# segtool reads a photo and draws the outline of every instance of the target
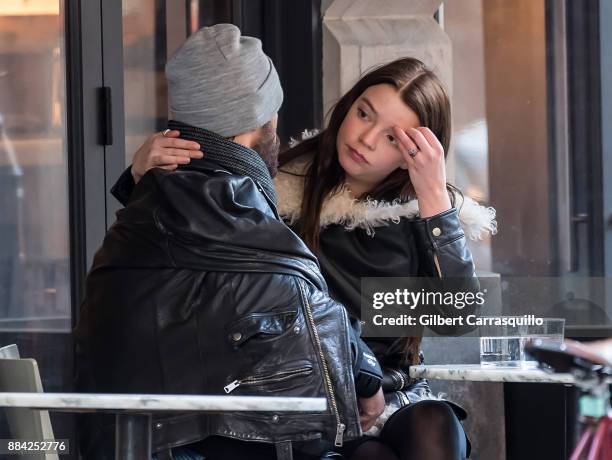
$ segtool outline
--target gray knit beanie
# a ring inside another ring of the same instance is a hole
[[[218,24],[211,27],[205,27],[192,34],[168,61],[165,70],[168,86],[170,117],[175,120],[212,131],[224,137],[229,137],[256,129],[269,122],[280,109],[283,98],[283,93],[277,73],[271,60],[263,53],[260,40],[251,37],[241,36],[241,32],[236,26],[229,24]]]

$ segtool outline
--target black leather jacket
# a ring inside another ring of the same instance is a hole
[[[210,160],[211,152],[220,147],[241,149],[237,157],[261,161],[255,152],[219,138],[211,143],[198,138],[208,156],[171,172],[155,168],[147,173],[134,190],[126,208],[120,210],[97,255],[87,279],[86,294],[75,335],[78,349],[78,389],[93,392],[191,394],[223,394],[226,387],[235,395],[278,395],[327,397],[329,409],[323,413],[258,413],[174,414],[157,417],[154,430],[154,451],[158,451],[217,435],[263,442],[304,441],[320,437],[351,439],[361,435],[351,365],[351,346],[357,346],[345,309],[329,297],[315,258],[297,236],[278,218],[270,191],[272,182],[262,161],[258,166],[258,175],[240,175]],[[103,444],[111,428],[100,418],[86,432],[84,458],[112,458],[112,444]],[[124,186],[131,177],[123,175]]]

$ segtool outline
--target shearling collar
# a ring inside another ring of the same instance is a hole
[[[401,217],[412,218],[419,217],[417,199],[404,203],[369,200],[362,201],[354,199],[347,187],[343,187],[324,201],[320,219],[321,228],[334,224],[342,225],[348,230],[359,228],[365,229],[369,235],[373,235],[375,228],[389,225],[391,222],[398,223]],[[311,158],[305,155],[298,158],[287,165],[283,166],[274,180],[278,198],[278,211],[281,217],[291,224],[295,223],[299,217],[303,195],[304,176],[310,164]],[[481,240],[486,233],[493,235],[497,232],[496,210],[492,207],[485,207],[468,197],[456,196],[460,221],[467,236],[473,240]]]

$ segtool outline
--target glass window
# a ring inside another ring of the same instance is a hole
[[[0,4],[0,346],[16,343],[22,358],[35,358],[39,366],[44,392],[70,391],[72,378],[71,302],[70,285],[68,195],[64,27],[63,1],[58,0],[3,0]],[[71,415],[50,413],[55,438],[71,438]],[[15,437],[7,434],[4,416],[0,411],[0,434],[2,438]]]
[[[166,9],[166,0],[124,0],[122,4],[123,24],[124,87],[126,148],[126,165],[130,165],[133,154],[148,136],[165,128],[167,119],[167,88],[164,71],[166,60],[185,39],[187,35],[187,15],[185,2],[172,2],[171,8]]]
[[[444,3],[443,25],[453,45],[453,84],[455,183],[467,194],[496,208],[499,226],[498,235],[471,246],[478,269],[499,273],[504,277],[543,277],[539,285],[526,283],[521,300],[509,291],[503,293],[505,306],[520,303],[526,308],[535,308],[537,292],[552,289],[549,300],[539,313],[565,317],[572,334],[579,335],[588,330],[596,336],[611,326],[612,300],[605,287],[611,279],[604,269],[606,232],[611,232],[605,220],[605,190],[609,180],[602,172],[602,166],[609,163],[609,153],[602,146],[602,95],[610,92],[605,86],[610,79],[604,72],[602,46],[610,10],[600,6],[607,2],[569,2],[554,0],[463,0]]]
[[[0,3],[0,319],[0,330],[70,332],[69,252],[67,175],[65,70],[63,18],[59,1],[14,1]]]

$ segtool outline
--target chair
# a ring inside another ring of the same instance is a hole
[[[37,364],[34,359],[20,359],[17,346],[13,344],[0,348],[0,392],[44,392]],[[2,433],[2,437],[6,439],[55,440],[48,411],[44,410],[36,410],[21,408],[4,408],[3,411],[10,433]],[[38,453],[26,456],[30,459],[43,460],[59,460],[58,454]]]

